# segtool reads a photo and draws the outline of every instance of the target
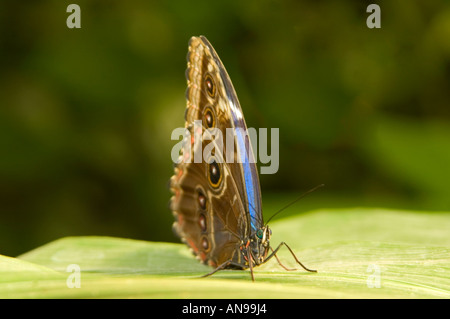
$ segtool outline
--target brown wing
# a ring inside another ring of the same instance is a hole
[[[190,164],[182,160],[175,168],[175,174],[171,179],[171,191],[175,194],[171,199],[170,207],[175,217],[174,232],[191,248],[193,252],[201,261],[214,267],[232,258],[236,262],[241,263],[241,256],[237,251],[242,239],[248,235],[248,218],[245,211],[242,173],[238,163],[219,163],[226,152],[226,142],[222,143],[224,150],[222,154],[213,151],[213,157],[206,162],[203,158],[201,163],[194,163],[194,153],[204,148],[213,141],[201,141],[199,134],[209,128],[219,128],[226,137],[226,128],[233,128],[230,118],[225,89],[219,73],[219,67],[214,59],[210,50],[200,38],[192,37],[189,44],[188,65],[186,72],[188,87],[186,92],[187,104],[185,115],[186,127],[191,134],[191,138],[185,139],[185,143],[190,143],[189,156],[185,153],[181,154],[180,159],[190,159]],[[202,125],[201,132],[193,132],[199,128],[193,124],[195,120],[200,120]]]

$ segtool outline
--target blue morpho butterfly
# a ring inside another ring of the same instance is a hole
[[[263,220],[259,179],[252,149],[247,135],[243,134],[247,129],[242,110],[230,79],[220,59],[212,46],[204,36],[190,38],[187,58],[188,64],[186,75],[188,88],[186,92],[187,106],[185,113],[186,127],[190,134],[183,141],[183,145],[190,143],[190,151],[181,151],[179,161],[175,166],[175,172],[170,181],[170,188],[173,194],[169,204],[175,218],[173,230],[191,249],[194,255],[202,262],[215,268],[207,276],[223,269],[250,269],[254,281],[253,267],[263,264],[274,256],[283,268],[291,270],[282,265],[276,254],[283,244],[287,247],[299,265],[308,271],[314,271],[303,266],[286,243],[282,242],[274,250],[270,245],[271,230]],[[212,154],[211,158],[195,163],[193,154],[195,149],[203,150],[211,141],[202,141],[194,130],[200,127],[194,125],[194,121],[201,121],[201,131],[217,127],[225,134],[227,128],[239,129],[234,136],[234,163],[228,163],[224,160],[218,160],[219,154]]]

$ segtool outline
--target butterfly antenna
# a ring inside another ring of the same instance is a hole
[[[266,225],[268,224],[270,220],[271,220],[277,215],[295,203],[310,193],[324,186],[324,184],[321,184],[309,190],[301,195],[290,203],[285,206],[272,215],[265,224]]]

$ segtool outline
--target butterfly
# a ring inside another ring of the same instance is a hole
[[[263,220],[259,178],[249,137],[246,133],[247,128],[241,107],[231,81],[225,68],[216,52],[210,43],[204,36],[190,38],[189,44],[186,75],[187,81],[185,119],[185,128],[188,133],[183,140],[183,147],[169,184],[173,195],[170,200],[170,207],[175,219],[173,230],[190,248],[193,253],[201,262],[214,268],[206,277],[224,269],[250,269],[252,281],[254,279],[253,268],[266,262],[275,256],[279,264],[287,270],[294,270],[284,266],[277,257],[277,252],[283,245],[287,247],[298,264],[308,271],[316,272],[305,267],[297,258],[292,250],[286,243],[282,242],[274,249],[270,246],[271,230]],[[196,151],[202,154],[210,141],[200,140],[201,132],[218,128],[228,138],[232,138],[232,143],[223,145],[223,151],[213,151],[208,158],[197,162],[192,160]],[[232,162],[224,161],[224,153],[232,151]]]

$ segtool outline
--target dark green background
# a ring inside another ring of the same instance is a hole
[[[368,1],[66,1],[1,1],[0,9],[0,254],[16,255],[60,237],[71,235],[107,235],[147,240],[178,241],[171,233],[172,216],[167,206],[170,195],[166,184],[173,172],[170,151],[175,142],[169,138],[173,129],[184,125],[186,52],[189,37],[204,34],[214,46],[225,65],[237,91],[249,127],[280,128],[280,168],[277,174],[260,176],[266,217],[301,193],[321,183],[327,185],[289,209],[285,215],[322,207],[379,206],[431,211],[449,210],[450,150],[450,6],[448,1],[380,1],[382,29],[369,29],[366,25]],[[74,2],[81,6],[81,29],[68,29],[66,7]]]

